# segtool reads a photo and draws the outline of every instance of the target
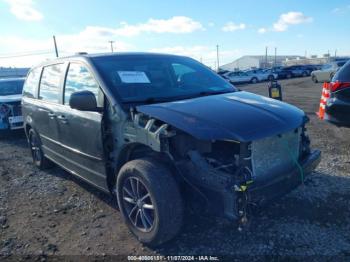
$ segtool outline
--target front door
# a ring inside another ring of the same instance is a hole
[[[70,63],[68,70],[64,87],[63,98],[63,105],[57,115],[59,138],[62,148],[61,154],[66,167],[80,177],[101,188],[107,189],[104,155],[102,139],[102,113],[82,111],[70,108],[69,101],[71,94],[78,91],[88,90],[94,93],[98,102],[98,107],[103,107],[103,94],[96,80],[85,65],[78,63]]]

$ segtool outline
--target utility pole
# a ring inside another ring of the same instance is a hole
[[[111,48],[111,52],[113,53],[114,52],[113,47],[113,43],[116,41],[109,41]]]
[[[217,71],[219,71],[219,45],[216,45],[217,57]]]
[[[335,49],[334,59],[335,58],[337,57],[337,49]]]
[[[328,62],[330,62],[331,61],[330,52],[328,49]]]
[[[266,45],[265,54],[265,67],[263,68],[267,68],[267,63],[268,60],[267,56],[268,52],[268,48]]]
[[[274,67],[278,66],[277,65],[277,47],[275,47],[275,51],[274,60]]]
[[[202,60],[202,55],[200,58],[200,62],[203,63]]]
[[[55,51],[56,57],[60,56],[58,54],[58,52],[57,45],[55,36],[53,34],[53,39]]]

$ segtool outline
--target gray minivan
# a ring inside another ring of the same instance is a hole
[[[320,151],[310,149],[310,142],[306,130],[308,119],[303,111],[280,101],[238,90],[207,67],[191,58],[173,55],[142,53],[78,55],[45,62],[31,69],[25,82],[22,103],[25,129],[34,163],[39,168],[47,168],[53,162],[96,187],[115,196],[122,215],[129,228],[141,242],[151,245],[158,245],[174,237],[180,230],[183,220],[185,207],[190,203],[195,204],[202,213],[209,213],[243,223],[247,221],[250,204],[262,204],[286,194],[304,181],[305,177],[313,171],[320,161]]]

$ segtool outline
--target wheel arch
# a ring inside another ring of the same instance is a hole
[[[173,175],[178,173],[177,169],[171,158],[168,154],[161,152],[154,151],[152,148],[144,144],[134,142],[136,143],[131,143],[126,145],[120,150],[116,159],[116,163],[110,173],[109,171],[107,177],[107,185],[111,192],[113,192],[119,172],[123,165],[133,160],[143,158],[153,158],[169,167],[171,172]],[[174,177],[179,177],[178,175]]]

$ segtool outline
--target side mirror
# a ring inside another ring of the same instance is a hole
[[[82,111],[99,111],[97,107],[97,103],[95,95],[90,91],[78,91],[80,92],[75,92],[71,94],[69,101],[69,104],[71,108],[76,109]]]

